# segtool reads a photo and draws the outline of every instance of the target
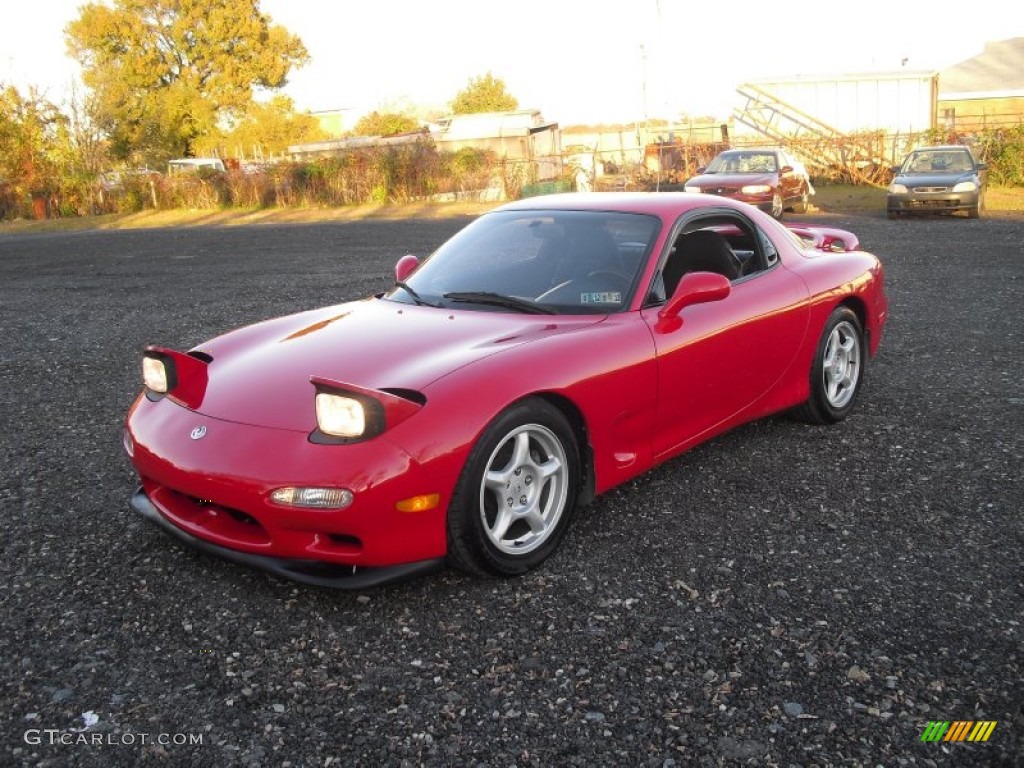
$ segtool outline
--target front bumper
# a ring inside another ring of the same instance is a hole
[[[176,526],[164,517],[140,486],[129,502],[134,510],[168,534],[183,543],[200,551],[237,563],[259,569],[280,577],[316,586],[353,590],[374,587],[418,577],[442,570],[445,566],[445,558],[438,558],[388,567],[364,568],[340,565],[317,560],[278,558],[253,554],[216,545],[193,535]]]
[[[730,189],[718,190],[711,188],[702,189],[702,194],[726,198],[736,201],[745,203],[757,207],[765,212],[770,213],[772,209],[774,196],[773,192],[754,194],[756,195],[745,194],[736,189]]]
[[[971,192],[957,193],[946,192],[940,193],[928,193],[922,192],[897,195],[887,194],[887,212],[892,213],[948,213],[972,210],[978,206],[979,194],[977,190]]]
[[[142,396],[129,414],[125,442],[143,487],[131,506],[184,542],[215,554],[309,583],[356,587],[379,580],[371,574],[353,581],[350,575],[378,569],[380,582],[437,567],[447,554],[446,510],[458,472],[433,462],[421,464],[384,436],[354,445],[316,445],[304,433],[251,426],[203,416],[165,399],[153,403]],[[321,510],[278,505],[269,496],[279,487],[345,487],[353,493],[352,505],[338,510]],[[434,508],[419,512],[401,511],[396,502],[426,494],[437,494],[440,501]],[[189,436],[199,426],[203,427],[202,438]]]

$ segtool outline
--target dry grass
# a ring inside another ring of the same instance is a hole
[[[209,226],[242,226],[258,224],[278,224],[307,223],[370,219],[451,218],[476,216],[494,207],[494,203],[412,203],[400,205],[369,205],[328,208],[307,208],[229,209],[216,211],[179,209],[34,221],[24,219],[0,223],[0,233],[52,232],[91,229],[129,229]]]
[[[813,199],[814,206],[819,210],[833,213],[871,211],[884,211],[886,207],[886,189],[864,186],[842,185],[816,185],[816,194]],[[985,205],[987,211],[1013,212],[1024,213],[1024,188],[1014,187],[989,187],[986,192]]]
[[[327,222],[366,219],[456,218],[476,216],[494,207],[494,203],[411,203],[399,205],[368,205],[327,208],[292,208],[206,210],[170,210],[46,220],[42,221],[22,220],[0,222],[0,233],[52,232],[91,229],[132,229],[164,227],[223,226]],[[886,190],[872,187],[847,185],[820,185],[813,200],[815,209],[831,213],[874,211],[884,211]],[[986,205],[988,211],[1024,213],[1024,188],[991,187],[987,190]]]
[[[1024,212],[1024,188],[1014,187],[991,187],[986,192],[985,201],[986,211]]]
[[[815,194],[812,201],[815,208],[825,211],[835,213],[847,211],[884,210],[886,206],[886,190],[874,187],[847,185],[815,185]]]

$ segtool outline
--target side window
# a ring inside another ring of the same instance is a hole
[[[769,268],[773,266],[778,262],[779,258],[778,250],[769,238],[758,228],[757,233],[760,243],[762,251],[764,264],[764,268]]]
[[[757,274],[769,268],[778,261],[778,250],[751,221],[734,214],[719,213],[693,220],[685,225],[675,239],[659,279],[655,281],[648,303],[652,304],[664,300],[671,295],[684,275],[691,272],[704,271],[720,274],[732,281],[738,281]]]

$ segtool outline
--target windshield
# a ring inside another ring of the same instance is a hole
[[[912,153],[905,161],[901,170],[902,174],[966,173],[974,169],[973,162],[967,152],[962,150],[925,150]]]
[[[402,302],[485,311],[598,314],[620,311],[627,307],[660,226],[657,217],[619,212],[549,211],[503,211],[486,214],[455,235],[418,267],[405,283],[392,290],[386,298]]]
[[[777,163],[775,154],[770,152],[725,152],[715,157],[707,168],[705,173],[732,173],[736,174],[763,173],[774,173],[777,169]]]

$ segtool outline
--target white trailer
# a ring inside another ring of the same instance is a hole
[[[822,127],[829,127],[839,134],[849,134],[869,131],[882,131],[888,134],[914,134],[934,129],[937,123],[938,73],[931,71],[898,71],[898,72],[781,78],[754,81],[748,84],[751,90],[773,97],[780,105],[789,106],[794,118],[810,117]],[[744,121],[737,121],[736,131],[740,134],[759,131]],[[740,86],[738,91],[743,98],[748,86]]]

